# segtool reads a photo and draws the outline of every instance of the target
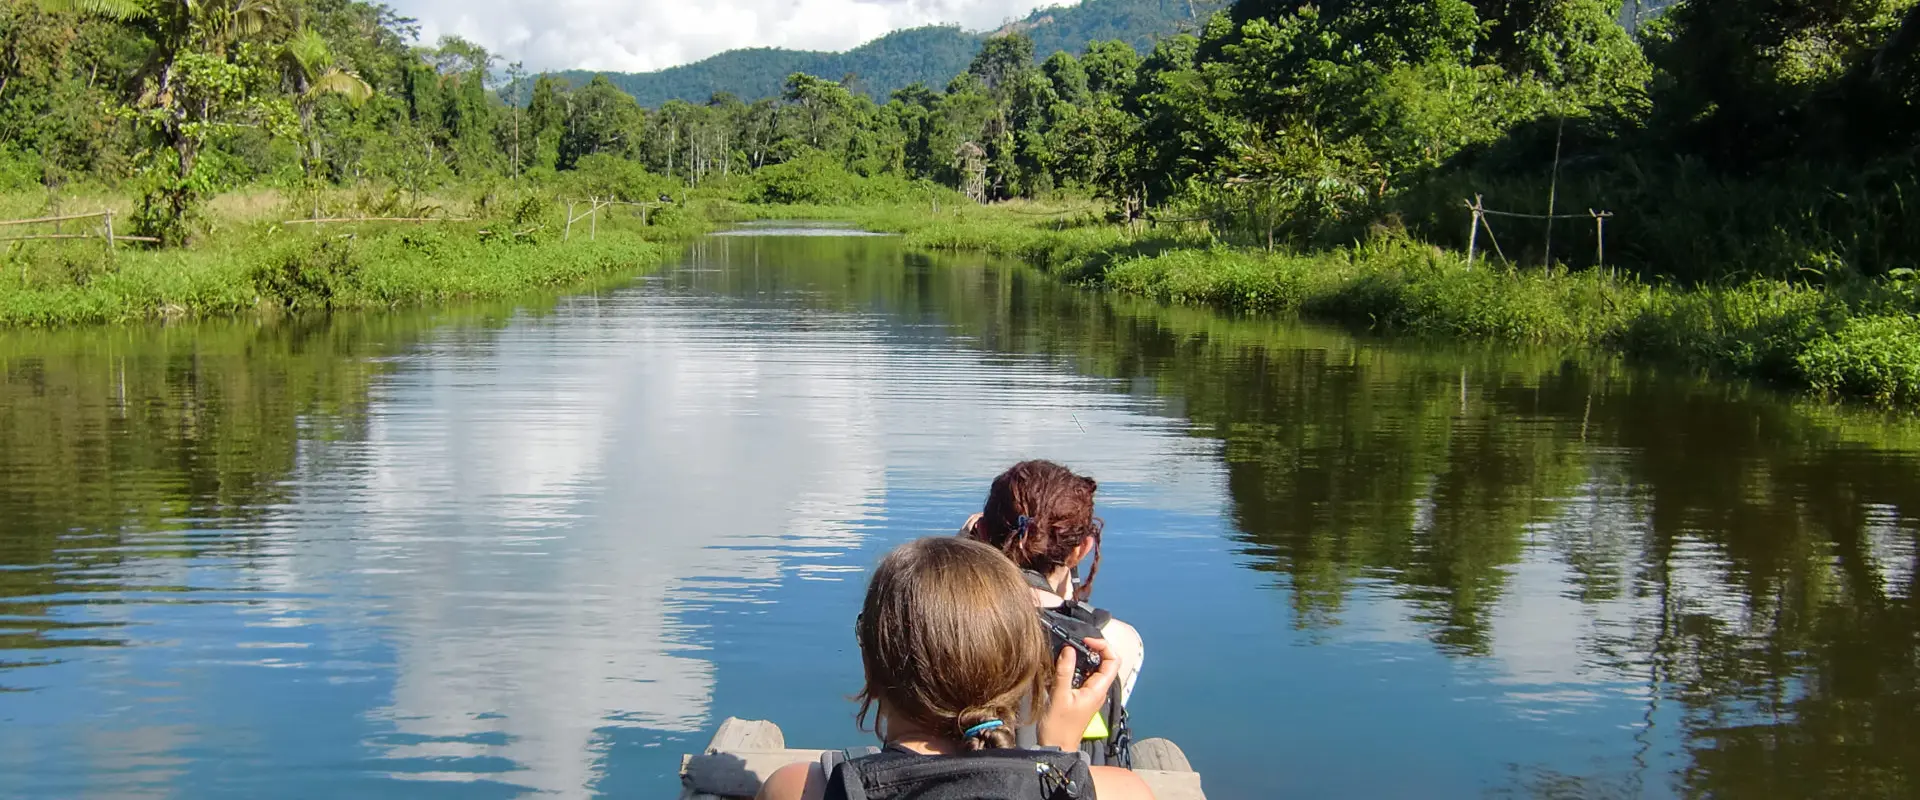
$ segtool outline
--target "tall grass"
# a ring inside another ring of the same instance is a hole
[[[907,236],[907,243],[926,248],[974,250],[1018,257],[1068,278],[1167,302],[1241,310],[1292,313],[1383,331],[1471,339],[1586,345],[1829,396],[1897,406],[1920,407],[1920,280],[1911,291],[1888,281],[1853,277],[1829,287],[1765,278],[1699,287],[1649,282],[1631,273],[1597,269],[1525,268],[1481,262],[1469,266],[1460,254],[1385,232],[1356,245],[1321,250],[1268,252],[1220,245],[1192,235],[1135,236],[1113,225],[1043,227],[1002,216],[958,219],[920,226]]]
[[[192,251],[126,252],[100,257],[100,269],[79,279],[39,280],[10,270],[0,273],[0,325],[43,326],[162,318],[215,316],[294,309],[354,309],[394,307],[467,299],[506,297],[536,289],[578,283],[598,275],[649,268],[663,263],[676,251],[672,246],[650,242],[629,231],[602,231],[595,242],[581,236],[567,242],[530,243],[507,240],[483,241],[472,233],[393,229],[352,236],[315,232],[238,235]]]

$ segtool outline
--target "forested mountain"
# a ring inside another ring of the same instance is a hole
[[[1075,5],[1044,8],[995,32],[968,32],[956,26],[932,26],[896,31],[845,53],[756,48],[728,51],[694,63],[649,73],[604,73],[610,81],[646,107],[657,107],[672,99],[702,103],[721,91],[749,101],[779,95],[790,74],[803,73],[838,81],[850,75],[856,78],[850,87],[882,101],[892,92],[917,82],[939,88],[966,68],[985,39],[997,32],[1023,32],[1033,40],[1041,60],[1058,51],[1078,53],[1093,41],[1122,40],[1141,52],[1151,51],[1155,42],[1179,32],[1197,30],[1210,13],[1227,5],[1224,0],[1086,0]],[[583,87],[596,73],[587,70],[560,73],[574,85]]]
[[[917,81],[940,85],[965,68],[980,45],[981,36],[953,26],[931,26],[894,32],[845,53],[756,48],[727,51],[695,63],[649,73],[604,73],[613,84],[636,98],[643,106],[657,107],[670,100],[705,102],[715,94],[725,92],[749,100],[779,95],[788,76],[799,72],[837,81],[852,73],[866,91],[884,99],[889,92]],[[583,86],[599,72],[569,71],[560,75],[574,85]]]

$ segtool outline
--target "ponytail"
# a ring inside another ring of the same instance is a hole
[[[968,709],[955,719],[955,738],[962,743],[964,750],[972,752],[990,749],[1012,748],[1016,745],[1014,729],[1005,720],[1015,716],[1007,710]]]

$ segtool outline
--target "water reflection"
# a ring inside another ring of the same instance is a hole
[[[850,308],[876,303],[909,320],[953,324],[992,351],[1062,354],[1078,369],[1166,399],[1202,436],[1222,440],[1234,529],[1254,567],[1284,574],[1297,627],[1334,631],[1360,613],[1365,636],[1425,638],[1442,652],[1496,664],[1500,701],[1531,718],[1622,696],[1645,707],[1628,764],[1578,776],[1527,767],[1512,789],[1528,793],[1885,796],[1910,792],[1915,751],[1917,640],[1911,586],[1916,563],[1914,428],[1868,415],[1792,406],[1749,390],[1671,380],[1568,354],[1380,347],[1280,325],[1099,300],[1014,271],[925,269],[806,277],[807,285],[837,289],[829,305]],[[1675,723],[1687,768],[1671,778],[1645,766]]]
[[[322,793],[664,793],[678,759],[721,714],[772,715],[801,743],[855,742],[841,699],[858,675],[843,639],[861,570],[892,541],[951,530],[998,468],[1023,455],[1055,456],[1099,477],[1112,539],[1100,591],[1152,640],[1140,717],[1192,751],[1216,797],[1265,796],[1276,780],[1304,795],[1895,796],[1913,792],[1920,653],[1914,613],[1916,452],[1914,427],[1626,369],[1573,353],[1376,344],[1339,333],[1097,297],[1003,266],[906,254],[894,238],[754,236],[702,240],[680,270],[518,313],[504,306],[435,314],[0,335],[0,689],[0,793],[13,795]]]

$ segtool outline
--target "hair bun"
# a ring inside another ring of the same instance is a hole
[[[955,719],[956,736],[967,751],[1014,747],[1015,742],[1014,729],[999,713],[985,709],[970,709]]]

